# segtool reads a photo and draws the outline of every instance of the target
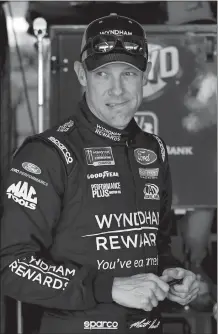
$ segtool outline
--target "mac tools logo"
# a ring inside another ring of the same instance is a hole
[[[152,64],[151,70],[148,76],[148,83],[143,88],[143,98],[147,98],[150,100],[155,99],[159,95],[160,95],[164,88],[167,84],[167,80],[176,76],[179,75],[180,64],[179,59],[179,53],[178,49],[174,46],[163,46],[155,44],[148,44],[149,55],[149,59]]]
[[[159,187],[154,184],[146,184],[144,190],[144,199],[158,200],[160,199],[159,194]]]
[[[7,189],[6,193],[8,197],[8,199],[12,199],[17,203],[22,206],[23,206],[32,210],[35,210],[36,208],[37,201],[36,193],[35,189],[31,185],[30,188],[27,182],[24,182],[20,181],[16,184],[17,185],[13,184]]]
[[[154,112],[148,111],[137,111],[135,115],[135,120],[138,125],[142,130],[142,131],[147,132],[153,134],[158,134],[158,119]]]

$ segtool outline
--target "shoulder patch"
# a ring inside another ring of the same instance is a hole
[[[162,161],[164,162],[166,157],[166,152],[163,142],[158,136],[154,135],[153,136],[155,137],[159,144],[161,152]]]
[[[56,131],[59,132],[65,132],[65,133],[67,132],[74,126],[75,122],[71,119],[67,121],[63,124],[59,126],[58,127]]]
[[[47,139],[54,143],[57,146],[64,156],[65,160],[67,164],[68,166],[68,164],[72,164],[73,163],[73,159],[71,154],[68,149],[60,140],[53,136],[49,136]]]

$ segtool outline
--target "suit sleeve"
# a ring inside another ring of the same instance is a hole
[[[15,156],[9,173],[4,201],[4,210],[1,222],[1,250],[0,254],[1,266],[1,285],[3,294],[24,302],[51,308],[74,310],[82,310],[93,308],[98,301],[107,302],[112,300],[111,291],[113,279],[97,272],[96,268],[70,262],[66,263],[55,263],[49,256],[49,249],[53,242],[53,235],[56,224],[58,224],[61,213],[62,199],[66,182],[66,173],[64,164],[55,149],[40,141],[33,141],[25,145]],[[27,171],[23,168],[25,161],[36,166],[34,173]],[[107,291],[102,289],[102,285],[107,286]]]
[[[165,143],[162,141],[165,151],[165,159],[163,163],[163,188],[161,196],[160,218],[160,222],[157,240],[157,244],[159,257],[159,274],[161,275],[164,269],[175,267],[181,267],[181,263],[172,255],[171,246],[171,239],[172,217],[173,213],[171,209],[172,201],[172,183],[169,163],[168,158],[167,149]]]

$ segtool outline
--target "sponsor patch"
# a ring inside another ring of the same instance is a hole
[[[118,322],[116,321],[85,321],[84,324],[84,329],[91,330],[95,330],[93,329],[99,330],[103,330],[103,329],[107,330],[114,329],[118,329]]]
[[[132,32],[124,30],[113,29],[111,30],[105,30],[100,32],[100,34],[109,35],[107,34],[120,35],[132,35]]]
[[[60,126],[59,127],[57,130],[59,132],[67,132],[73,125],[74,127],[74,121],[71,120],[69,121],[64,124]]]
[[[139,148],[134,150],[134,155],[137,162],[143,165],[147,165],[151,164],[157,160],[157,156],[156,153],[150,150],[142,148]]]
[[[148,320],[146,318],[142,320],[134,323],[130,325],[130,329],[133,328],[143,328],[147,327],[149,329],[154,329],[158,327],[159,327],[160,323],[161,322],[157,319],[151,320],[146,321]]]
[[[97,233],[83,235],[82,238],[95,238],[96,248],[97,252],[103,250],[104,252],[109,250],[113,251],[117,251],[119,249],[128,249],[150,247],[156,246],[156,235],[158,230],[159,222],[159,211],[138,211],[136,212],[114,213],[99,215],[95,215],[96,222],[98,228]],[[154,260],[149,259],[146,265],[157,265],[158,259]],[[101,265],[105,270],[107,265],[104,266],[102,261],[98,261],[98,270]]]
[[[14,168],[10,168],[12,169],[9,171],[14,172],[20,175],[30,178],[30,179],[35,181],[45,186],[48,186],[48,183],[42,180],[24,172]]]
[[[144,199],[158,200],[160,199],[159,194],[159,188],[158,186],[154,184],[149,184],[149,183],[145,185],[144,192]]]
[[[73,159],[70,153],[66,147],[57,139],[56,138],[51,136],[52,137],[47,138],[56,145],[62,152],[64,156],[67,163],[67,164],[71,164],[73,161]]]
[[[148,179],[157,179],[158,177],[159,172],[159,168],[153,168],[155,169],[149,168],[151,169],[147,168],[148,169],[143,168],[139,168],[139,174],[141,178]]]
[[[16,275],[27,279],[35,283],[52,289],[59,290],[64,290],[67,286],[71,279],[71,277],[75,275],[76,270],[65,267],[61,265],[56,265],[52,264],[52,265],[46,263],[42,260],[33,256],[29,257],[25,257],[21,259],[16,260],[9,265],[10,270]]]
[[[27,162],[26,162],[22,163],[23,170],[24,169],[29,172],[35,174],[39,174],[37,175],[41,174],[41,169],[37,166],[34,164]]]
[[[89,165],[97,166],[110,165],[115,165],[115,163],[111,147],[98,147],[94,148],[86,148],[84,149],[87,163]]]
[[[8,199],[13,199],[13,201],[17,203],[22,206],[23,206],[32,210],[35,210],[36,208],[37,201],[36,192],[33,186],[29,186],[27,182],[24,182],[20,181],[16,184],[17,185],[13,184],[7,188],[6,193],[8,197]]]
[[[87,179],[92,179],[96,178],[95,179],[101,178],[105,179],[103,178],[118,177],[119,177],[119,173],[117,172],[113,172],[105,171],[101,173],[91,174],[87,174]]]
[[[95,133],[101,136],[105,137],[114,141],[120,141],[121,137],[121,133],[109,130],[105,128],[100,125],[97,124],[95,131]]]
[[[158,142],[160,147],[162,160],[164,163],[165,159],[166,153],[165,151],[165,148],[162,141],[158,136],[154,135],[154,136]]]
[[[120,194],[121,194],[121,189],[120,182],[115,182],[113,183],[96,184],[92,184],[91,187],[92,193],[92,197],[95,198],[110,197],[111,195]]]

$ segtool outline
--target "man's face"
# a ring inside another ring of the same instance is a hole
[[[85,80],[81,81],[77,72],[80,83],[85,87],[87,104],[94,115],[107,124],[118,129],[124,129],[134,116],[141,103],[143,95],[143,86],[146,82],[147,74],[140,71],[129,64],[122,63],[116,62],[118,63],[109,63],[93,71],[85,71]]]

